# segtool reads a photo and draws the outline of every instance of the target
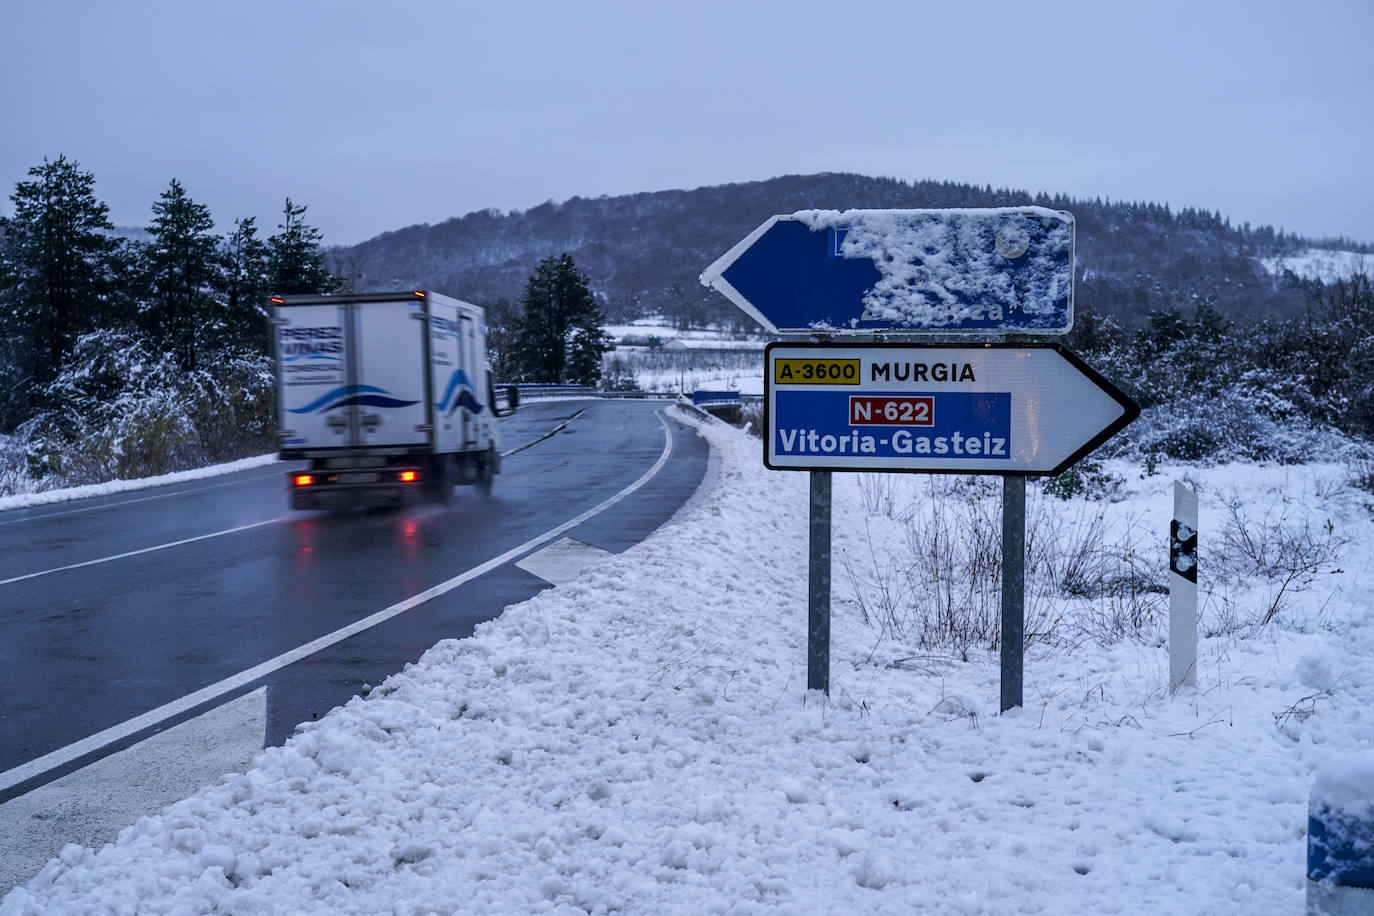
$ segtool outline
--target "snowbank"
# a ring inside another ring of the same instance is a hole
[[[252,457],[217,465],[134,480],[119,480],[62,489],[12,495],[0,498],[0,511],[11,509],[56,503],[150,488],[210,477],[273,464],[279,460],[275,453]]]
[[[836,474],[834,640],[830,699],[805,689],[807,477],[763,470],[757,440],[718,425],[703,426],[722,463],[717,487],[643,544],[507,611],[466,640],[440,642],[420,662],[260,756],[253,767],[135,824],[100,851],[71,846],[0,905],[2,916],[74,912],[509,913],[1295,913],[1302,908],[1307,797],[1316,766],[1373,738],[1374,644],[1363,615],[1371,600],[1367,549],[1299,595],[1278,626],[1201,640],[1198,692],[1169,699],[1167,653],[1157,640],[1033,646],[1026,661],[1026,708],[999,717],[996,653],[921,653],[864,622],[840,565],[876,556],[866,533],[884,528],[861,478]],[[1245,467],[1192,471],[1203,486],[1202,562],[1217,548],[1223,496],[1237,491],[1258,511],[1285,493],[1309,496],[1357,545],[1371,544],[1369,513],[1323,471]],[[1130,465],[1111,465],[1127,480],[1108,522],[1167,532],[1170,476],[1143,478]],[[1253,610],[1270,594],[1259,580],[1235,581],[1221,598],[1237,613]]]

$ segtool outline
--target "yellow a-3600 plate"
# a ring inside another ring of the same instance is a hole
[[[850,359],[779,358],[774,361],[774,372],[773,383],[778,385],[795,384],[813,385],[822,384],[860,385],[860,359]]]

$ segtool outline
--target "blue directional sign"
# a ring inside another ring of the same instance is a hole
[[[1059,474],[1129,424],[1140,413],[1137,405],[1070,352],[1055,344],[990,343],[972,347],[949,344],[808,344],[772,343],[765,350],[765,466],[777,470],[905,471],[1028,475]]]
[[[1074,217],[1067,212],[1030,207],[988,209],[803,211],[771,218],[703,272],[700,282],[717,290],[775,334],[844,335],[951,333],[1065,334],[1072,325],[1074,237]]]

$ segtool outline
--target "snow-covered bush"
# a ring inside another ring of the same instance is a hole
[[[1099,461],[1083,460],[1056,477],[1044,480],[1041,487],[1042,493],[1066,501],[1079,496],[1095,500],[1113,500],[1121,490],[1125,478],[1105,471]]]
[[[1374,304],[1365,281],[1340,302],[1317,300],[1308,315],[1280,322],[1266,321],[1241,326],[1225,319],[1205,301],[1188,318],[1178,308],[1150,312],[1148,325],[1129,332],[1108,321],[1087,321],[1078,340],[1080,356],[1142,405],[1142,416],[1108,445],[1103,454],[1193,462],[1272,461],[1287,464],[1345,459],[1368,448],[1366,438],[1374,434]]]
[[[1225,463],[1231,461],[1271,461],[1283,464],[1352,459],[1367,447],[1333,428],[1315,422],[1271,389],[1254,387],[1244,382],[1216,394],[1193,393],[1143,410],[1140,417],[1102,449],[1103,454],[1143,460],[1147,456],[1203,464]]]
[[[274,443],[272,432],[275,390],[270,360],[258,353],[226,351],[219,354],[203,369],[183,376],[178,387],[185,400],[188,415],[198,434],[200,446],[210,462],[227,461],[272,450]]]
[[[4,496],[35,491],[38,487],[35,481],[29,476],[24,436],[18,435],[6,436],[0,434],[0,496]]]
[[[156,475],[239,457],[270,448],[271,376],[267,358],[255,355],[219,354],[204,361],[202,369],[183,373],[170,353],[156,352],[140,337],[120,332],[98,332],[81,337],[61,373],[40,391],[44,410],[19,428],[27,475],[49,485],[72,485]]]

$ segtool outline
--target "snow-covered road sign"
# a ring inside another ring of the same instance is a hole
[[[778,470],[910,471],[1032,475],[1057,475],[1122,429],[1140,413],[1137,405],[1070,352],[1057,344],[922,345],[773,343],[765,352],[765,465]]]
[[[1066,333],[1072,325],[1074,221],[1071,213],[1035,207],[993,209],[804,211],[772,217],[704,271],[700,278],[770,330],[782,334],[869,335],[873,333],[1005,333],[1053,335]]]

